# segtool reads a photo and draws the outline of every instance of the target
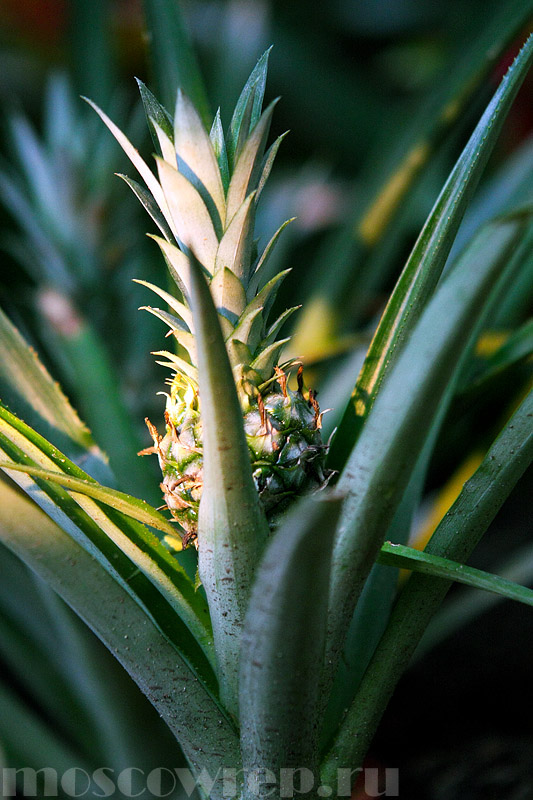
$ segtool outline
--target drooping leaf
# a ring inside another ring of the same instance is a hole
[[[221,758],[229,765],[237,767],[239,762],[238,740],[233,727],[202,682],[196,676],[175,647],[151,619],[150,604],[142,605],[96,560],[32,502],[6,483],[0,481],[0,540],[51,586],[79,615],[116,657],[156,708],[178,740],[192,767],[198,774],[203,768],[216,777]],[[220,782],[215,785],[210,796],[222,800],[222,787]],[[131,578],[131,588],[140,588],[139,580]]]
[[[94,499],[117,510],[138,521],[146,524],[174,537],[177,533],[176,529],[158,512],[145,501],[101,485],[93,480],[78,478],[67,474],[28,465],[10,463],[2,460],[0,464],[0,468],[8,472],[13,471],[23,472],[31,476],[54,482],[72,492],[78,493]]]
[[[329,751],[324,759],[320,778],[324,784],[332,785],[338,765],[346,763],[353,767],[361,764],[383,712],[427,625],[449,589],[453,581],[415,573],[408,580],[395,604],[386,630],[366,672],[360,687]],[[515,485],[533,460],[533,392],[530,392],[496,439],[475,474],[465,485],[459,497],[437,528],[424,552],[464,564]]]
[[[170,623],[178,630],[185,630],[183,645],[189,640],[193,651],[199,644],[207,658],[212,658],[210,625],[205,605],[179,563],[144,526],[126,517],[114,508],[103,506],[91,497],[78,493],[72,496],[61,487],[41,478],[32,479],[23,473],[11,470],[10,474],[43,508],[112,573],[120,575],[127,586],[129,580],[136,572],[150,583],[165,602],[162,607],[166,628]],[[90,485],[94,486],[94,492],[100,493],[99,485],[64,455],[0,404],[0,449],[9,461],[19,465],[40,468],[52,473],[62,472],[68,477],[86,482],[77,487],[91,492]],[[155,619],[160,615],[155,606],[151,611]],[[189,628],[196,640],[192,639],[185,626]],[[137,501],[148,514],[143,501]],[[102,496],[107,495],[107,503],[111,496],[104,491]]]
[[[456,582],[482,590],[492,592],[505,598],[533,606],[533,590],[491,573],[467,566],[449,559],[402,545],[385,542],[380,551],[377,559],[380,564],[411,570],[418,573]]]

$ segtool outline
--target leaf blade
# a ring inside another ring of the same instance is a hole
[[[196,336],[198,363],[198,378],[203,422],[204,482],[199,511],[198,541],[199,545],[199,573],[208,598],[216,646],[222,698],[233,715],[238,716],[238,672],[240,637],[254,569],[268,534],[268,526],[254,485],[249,455],[244,434],[241,409],[224,341],[211,295],[198,263],[193,257],[191,261],[191,305]]]
[[[303,767],[315,772],[318,744],[317,735],[320,710],[320,676],[317,667],[324,655],[330,564],[335,524],[340,508],[339,500],[318,500],[306,497],[284,521],[269,544],[257,573],[252,592],[243,635],[240,689],[241,735],[244,769],[261,773],[270,771],[277,775],[282,768]]]
[[[350,401],[331,446],[329,462],[331,467],[339,469],[344,466],[349,449],[357,439],[384,377],[398,356],[404,343],[420,316],[439,279],[468,203],[491,152],[504,120],[533,59],[533,37],[530,36],[505,76],[480,120],[441,192],[423,228],[385,309],[371,344]]]
[[[353,767],[361,763],[383,712],[396,684],[407,665],[427,625],[451,585],[451,581],[437,580],[426,575],[414,574],[406,583],[393,609],[389,622],[346,717],[323,763],[321,779],[326,782],[333,779],[338,765],[345,763]],[[466,484],[459,497],[437,528],[424,552],[463,563],[467,560],[512,489],[533,459],[533,430],[531,424],[533,412],[533,391],[527,396],[491,446],[478,470]]]
[[[49,584],[83,619],[120,662],[160,713],[180,743],[190,762],[198,772],[210,762],[210,753],[217,753],[211,762],[211,768],[216,775],[218,754],[221,750],[229,764],[238,764],[238,745],[234,730],[217,707],[201,682],[196,679],[173,646],[154,624],[145,610],[90,556],[35,505],[4,482],[0,482],[0,520],[0,540]],[[102,597],[111,613],[102,615]],[[197,749],[200,744],[203,751],[200,758]],[[218,793],[212,797],[222,798],[222,789]],[[180,690],[187,687],[186,695]]]

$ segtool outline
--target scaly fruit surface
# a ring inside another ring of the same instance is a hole
[[[228,132],[224,137],[218,111],[209,135],[191,101],[179,90],[174,121],[143,84],[139,84],[149,126],[157,149],[158,180],[123,134],[101,111],[97,109],[144,179],[148,191],[132,180],[123,176],[158,226],[163,236],[153,236],[160,247],[177,288],[176,297],[153,285],[139,280],[163,299],[173,313],[155,307],[143,307],[166,323],[176,343],[175,351],[158,351],[159,361],[174,371],[166,394],[165,433],[162,437],[147,419],[154,445],[141,452],[158,456],[163,476],[161,487],[169,510],[186,532],[185,543],[195,539],[203,479],[201,399],[198,390],[193,319],[188,304],[190,292],[189,252],[193,252],[204,270],[218,314],[243,413],[243,423],[257,489],[271,525],[294,497],[325,485],[325,448],[320,437],[321,416],[314,392],[304,392],[301,366],[298,372],[296,392],[288,388],[286,370],[293,364],[278,365],[279,356],[288,339],[277,338],[280,329],[296,308],[288,309],[271,324],[268,319],[277,291],[288,270],[270,277],[267,270],[268,260],[285,222],[259,254],[253,232],[256,206],[283,136],[265,150],[275,101],[262,113],[268,52],[255,67],[237,103]]]

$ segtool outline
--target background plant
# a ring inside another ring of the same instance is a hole
[[[301,353],[304,344],[310,361],[314,357],[318,362],[316,380],[321,389],[322,407],[334,404],[336,411],[330,414],[330,428],[337,422],[345,402],[338,402],[343,393],[347,400],[354,383],[358,363],[362,360],[361,349],[356,346],[368,336],[368,330],[373,327],[373,315],[377,306],[373,306],[373,296],[379,299],[381,291],[389,287],[393,276],[401,265],[406,240],[428,211],[425,207],[425,193],[431,195],[433,188],[448,169],[445,166],[452,161],[468,124],[466,109],[474,107],[473,98],[477,88],[486,87],[487,70],[490,62],[486,59],[486,43],[492,44],[492,58],[496,58],[498,52],[503,52],[505,45],[526,20],[528,9],[518,5],[516,13],[507,7],[502,14],[490,19],[468,48],[468,56],[447,77],[447,81],[440,82],[438,92],[431,92],[431,107],[425,109],[422,124],[419,121],[397,146],[388,163],[384,163],[382,140],[376,150],[375,160],[367,153],[365,171],[366,177],[359,172],[356,235],[353,236],[354,218],[338,233],[331,234],[318,249],[317,234],[306,238],[302,229],[286,244],[286,251],[290,251],[290,265],[295,264],[296,278],[280,299],[281,307],[286,307],[288,293],[296,291],[296,301],[302,299],[301,295],[309,294],[295,334],[296,352]],[[392,524],[395,526],[395,534],[389,532],[390,538],[399,539],[407,533],[409,521],[421,493],[422,476],[426,471],[430,451],[433,451],[426,487],[440,484],[445,476],[452,473],[454,466],[460,465],[464,455],[464,431],[467,430],[473,448],[486,448],[499,426],[494,425],[494,420],[499,419],[503,406],[511,401],[508,388],[512,382],[519,394],[527,384],[528,374],[527,357],[530,354],[531,333],[527,315],[530,313],[531,270],[528,263],[527,169],[530,161],[529,148],[526,142],[513,158],[514,164],[505,164],[499,176],[496,172],[492,185],[479,194],[475,205],[471,206],[471,213],[459,235],[467,242],[467,233],[479,229],[481,223],[497,214],[507,215],[503,220],[491,224],[480,233],[462,257],[462,260],[442,286],[448,286],[451,293],[454,285],[452,275],[470,274],[471,264],[487,263],[487,269],[494,269],[494,273],[506,267],[506,289],[499,287],[499,299],[496,293],[485,308],[485,316],[490,312],[491,327],[503,327],[506,331],[514,331],[504,344],[488,356],[482,352],[464,359],[459,373],[451,371],[459,350],[459,342],[453,338],[447,340],[448,351],[441,351],[441,359],[438,363],[438,374],[426,377],[426,363],[416,349],[411,349],[409,357],[404,355],[404,365],[409,362],[409,382],[398,378],[395,384],[392,376],[400,374],[398,365],[383,384],[383,389],[378,393],[383,399],[376,404],[367,418],[370,420],[361,431],[362,439],[358,446],[358,458],[363,450],[375,457],[376,448],[364,443],[372,442],[372,426],[380,428],[384,420],[391,426],[391,442],[396,434],[403,436],[400,442],[405,443],[405,436],[408,435],[410,446],[409,461],[403,455],[400,458],[398,452],[381,453],[380,457],[389,458],[387,474],[398,490],[401,482],[413,468],[413,480],[408,487],[401,506]],[[89,438],[71,412],[66,412],[64,400],[61,399],[41,371],[27,354],[14,332],[7,323],[3,326],[4,345],[14,364],[10,360],[4,360],[10,383],[10,396],[5,395],[14,409],[48,436],[59,436],[57,431],[50,430],[59,427],[63,438],[56,438],[52,441],[76,461],[82,458],[85,470],[109,485],[114,482],[95,450]],[[372,580],[366,583],[365,596],[370,599],[358,604],[359,611],[352,625],[353,634],[349,641],[354,643],[353,651],[342,659],[343,669],[353,673],[350,681],[337,676],[338,685],[333,706],[337,703],[337,708],[330,707],[326,719],[329,719],[330,731],[335,730],[340,710],[350,701],[343,696],[344,686],[355,685],[376,643],[387,620],[390,598],[395,593],[396,577],[390,568],[374,568]],[[426,434],[426,450],[422,450],[418,466],[415,471],[416,449],[411,441],[412,428],[401,428],[402,420],[398,419],[398,405],[387,405],[387,397],[394,398],[397,404],[401,387],[408,394],[404,395],[405,407],[417,408],[416,429],[421,433],[420,414],[429,415],[427,390],[432,399],[437,399],[435,380],[452,386],[451,376],[455,382],[453,401],[452,388],[445,394],[446,401],[437,412],[437,419],[431,435]],[[43,203],[39,204],[39,192],[30,185],[29,195],[26,196],[26,214],[19,214],[19,220],[27,222],[23,242],[30,242],[35,253],[35,238],[29,239],[31,221],[45,224],[42,262],[50,267],[51,263],[60,263],[61,259],[53,259],[49,255],[52,248],[65,247],[65,256],[62,258],[67,272],[78,262],[72,257],[72,245],[68,247],[68,237],[55,230],[49,219],[43,219]],[[81,367],[89,352],[97,353],[93,363],[101,365],[101,348],[97,349],[93,338],[82,353],[82,349],[66,351],[67,358],[56,355],[54,372],[60,364],[64,365],[64,374],[69,375],[67,363],[70,354],[70,384],[79,394],[82,407],[84,398],[86,409],[92,408],[92,400],[96,396],[90,386],[86,388],[81,378],[85,377],[85,371]],[[422,266],[415,274],[418,277],[411,285],[405,279],[403,284],[416,300],[415,308],[418,307],[422,311],[433,291],[433,282],[437,279],[437,269],[443,266],[446,253],[441,248],[431,248],[431,236],[425,237],[430,246],[424,251],[432,257],[427,261],[429,267],[426,274]],[[110,522],[106,522],[108,536],[124,548],[124,541],[121,538],[124,526],[127,525],[126,536],[134,542],[133,549],[127,549],[129,561],[121,561],[124,571],[121,574],[127,577],[130,561],[141,558],[147,547],[152,553],[153,541],[145,539],[145,534],[132,523],[126,523],[121,519],[116,527],[118,518],[116,515]],[[173,613],[164,609],[157,622],[176,647],[187,649],[186,659],[195,663],[195,669],[201,669],[207,686],[212,678],[193,640],[182,631],[171,631]],[[144,271],[132,273],[131,259],[125,258],[125,271],[116,276],[117,296],[121,302],[108,302],[108,312],[104,323],[101,304],[93,305],[94,327],[103,330],[117,307],[124,308],[123,285],[128,283],[126,275],[137,274],[138,276],[151,278]],[[389,307],[389,315],[383,319],[390,324],[381,327],[381,343],[394,341],[398,331],[400,335],[396,338],[398,351],[406,328],[413,326],[415,314],[410,319],[397,313],[401,302]],[[456,173],[456,183],[448,186],[451,205],[457,210],[449,227],[439,227],[438,215],[432,220],[445,243],[450,243],[454,226],[458,223],[466,197],[461,193],[461,163]],[[127,418],[123,405],[117,407],[107,429],[112,435],[103,431],[99,434],[99,444],[112,455],[113,445],[123,445],[127,438],[115,427],[119,423],[122,426]],[[111,369],[107,371],[114,383],[118,375],[122,386],[129,385],[124,377],[124,364],[133,364],[135,371],[149,369],[144,353],[154,345],[144,344],[143,355],[141,357],[135,343],[135,354],[124,359],[125,344],[115,349],[115,357],[120,356],[121,371]],[[516,480],[527,456],[517,445],[528,441],[515,420],[514,426],[507,434],[516,437],[516,444],[509,445],[509,450],[515,449],[517,469],[506,477],[506,485],[509,489]],[[28,314],[28,303],[10,303],[10,311],[28,337],[38,336],[35,320]],[[362,86],[362,97],[358,100],[366,103],[365,110],[369,107],[375,111],[366,113],[357,128],[364,141],[364,125],[374,117],[386,119],[382,109],[379,108],[379,94],[375,104],[371,104],[365,88],[367,82],[356,84]],[[433,303],[432,319],[442,321],[458,303],[442,294],[445,290],[436,294]],[[49,355],[46,357],[52,362],[51,352],[64,352],[65,343],[72,339],[72,331],[74,330],[76,347],[80,327],[76,326],[55,332],[60,337],[63,334],[61,347],[50,343],[49,331],[45,344]],[[75,509],[67,494],[49,484],[40,484],[53,496],[55,504],[62,504],[63,512],[72,517]],[[124,469],[126,455],[118,455],[114,471],[121,487],[132,491],[131,468]],[[165,92],[174,93],[169,80],[169,64],[163,65],[162,54],[170,51],[156,45],[153,50],[160,55],[156,62],[165,79],[158,79]],[[150,573],[152,581],[164,581],[170,576],[171,563],[163,552],[157,551],[157,577]],[[361,375],[359,400],[363,396],[361,391],[381,383],[382,375],[376,373],[372,367]],[[84,515],[83,520],[78,515],[76,524],[83,524],[83,536],[95,537],[92,540],[97,548],[105,546],[97,531],[88,523]],[[369,687],[379,687],[380,696],[384,697],[382,681],[391,686],[391,675],[379,676],[373,682],[371,677],[366,678],[359,691],[364,693]],[[150,581],[137,579],[135,593],[142,598],[145,605],[154,596]],[[57,285],[70,302],[71,311],[73,295],[78,303],[83,302],[83,287],[78,285],[72,293],[65,293],[65,281],[59,278]],[[444,138],[454,119],[449,109],[464,110],[455,120],[460,120],[463,128],[456,128],[455,141]],[[484,154],[477,156],[477,142],[474,140],[474,147],[463,163],[465,171],[483,161]],[[332,464],[340,469],[348,454],[333,445],[331,453]],[[166,705],[162,698],[155,698],[165,710],[170,725],[185,725],[183,721],[176,721],[171,703]],[[85,500],[84,514],[100,522],[100,506]],[[439,552],[461,560],[473,544],[472,540],[463,546],[463,549]],[[429,324],[430,332],[435,336],[435,348],[447,343],[442,329],[434,330],[434,323]],[[152,31],[155,45],[168,23],[159,30],[155,25],[161,16],[152,16]],[[112,184],[102,173],[100,189],[107,198]],[[305,292],[301,292],[302,280],[298,277],[298,263],[305,265]],[[18,429],[19,446],[33,435],[23,428]],[[133,397],[152,395],[155,390],[148,392],[146,385],[138,386]],[[40,694],[40,707],[55,708],[56,704],[49,696],[45,699]],[[455,325],[461,325],[460,341],[464,341],[467,319],[455,319]],[[137,416],[137,421],[146,413],[145,408],[139,413],[129,394],[129,406],[132,407],[133,417]],[[124,314],[124,321],[117,328],[126,331],[133,317],[129,312]],[[226,68],[226,73],[234,76],[235,83],[243,77],[239,70]],[[312,267],[309,266],[309,254],[317,250],[315,276]],[[43,457],[42,467],[64,468],[56,460],[51,463]],[[89,611],[84,612],[86,619],[98,628],[97,610],[92,618]],[[376,592],[380,598],[381,616],[376,613],[376,601],[372,599],[372,593]],[[360,431],[351,429],[349,435],[338,439],[351,442]],[[137,493],[144,497],[153,497],[153,486]],[[12,428],[18,424],[6,416],[4,422],[15,437]],[[357,275],[354,294],[346,290],[346,285],[353,282],[353,276]],[[113,396],[113,392],[120,398],[120,391],[112,387],[106,391],[106,399]],[[430,152],[440,153],[439,157],[435,154],[434,167],[428,168]],[[252,719],[260,719],[258,708],[251,708],[249,714]],[[194,82],[186,88],[199,102]],[[291,564],[291,553],[280,554],[281,561]],[[481,475],[485,473],[490,465],[490,454],[482,466]],[[142,221],[131,226],[131,230],[145,230]],[[85,746],[90,752],[95,737],[88,737]],[[152,336],[151,342],[157,341],[158,332],[145,333],[147,339]],[[418,362],[421,371],[420,380],[415,380],[415,368]],[[346,216],[351,216],[353,204],[345,204]],[[432,446],[440,426],[441,434],[437,447]],[[16,497],[10,492],[10,508],[15,508]],[[273,192],[272,206],[279,206],[278,195]],[[140,331],[145,323],[135,319],[136,330]],[[250,689],[249,696],[258,697],[257,687]],[[11,636],[9,653],[17,652]],[[386,128],[389,129],[390,117],[394,112],[388,109]],[[11,284],[20,285],[16,276],[9,276]],[[367,552],[368,565],[373,561],[372,549]],[[106,559],[115,558],[113,549],[107,551]],[[78,378],[72,377],[73,364],[79,371]],[[45,287],[39,287],[37,297],[42,299]],[[26,397],[26,406],[20,406],[20,394]],[[33,446],[40,450],[44,445],[35,439]],[[482,319],[474,333],[477,337],[482,329]],[[279,39],[272,38],[280,48],[279,41],[285,42],[282,32]],[[91,280],[94,280],[94,267],[87,270]],[[454,409],[444,419],[446,405]],[[183,68],[174,62],[174,75]],[[131,346],[132,337],[124,336],[124,342]],[[173,572],[170,580],[184,581]],[[74,321],[79,321],[79,310],[75,307]],[[343,80],[337,80],[333,83],[337,91]],[[508,215],[515,209],[524,209],[520,214]],[[74,243],[80,243],[79,233],[72,237]],[[379,521],[385,534],[386,524],[383,518]],[[361,629],[371,629],[364,637],[360,635]],[[390,507],[379,511],[385,515],[390,514]],[[347,159],[348,164],[354,163],[352,152]],[[391,174],[397,177],[391,183],[386,180]],[[228,7],[228,21],[235,9]],[[290,77],[297,84],[298,71]],[[17,131],[27,130],[19,121]],[[339,298],[346,298],[346,307],[339,303]],[[405,202],[408,197],[418,197],[417,201]],[[85,212],[80,215],[83,220],[91,219]],[[381,482],[377,490],[381,494],[385,488]],[[105,241],[104,231],[101,231],[99,242]],[[190,597],[185,602],[194,607],[194,601]],[[373,676],[372,663],[366,676]],[[171,605],[175,600],[171,595],[166,602]],[[402,630],[398,621],[392,630]],[[32,178],[35,178],[35,170],[27,170]],[[90,306],[82,310],[88,318]],[[37,691],[33,678],[31,693]],[[401,605],[397,606],[395,614],[401,614]],[[90,449],[92,461],[87,459],[87,450]],[[84,174],[84,164],[79,169],[80,176]],[[462,291],[470,287],[470,277]],[[414,335],[410,340],[410,347],[414,348]],[[292,186],[306,178],[298,177]],[[366,404],[365,415],[370,409],[371,403]],[[15,181],[21,192],[22,181]],[[19,144],[24,141],[24,135],[19,135]],[[309,622],[314,618],[310,614],[305,617]],[[228,730],[228,748],[232,733]],[[123,661],[127,661],[127,654],[122,652]],[[65,227],[72,233],[72,223]],[[86,244],[79,250],[86,254]],[[349,411],[344,424],[349,425]],[[293,544],[297,548],[298,539],[296,535]],[[283,575],[279,577],[280,583],[287,579]],[[346,102],[344,109],[354,107]],[[35,386],[42,386],[39,392],[35,392]],[[110,632],[99,632],[109,638]],[[202,699],[198,698],[199,708],[202,708]],[[349,717],[347,731],[353,722]],[[336,147],[341,137],[337,132]],[[16,253],[22,257],[20,245]],[[142,479],[149,485],[149,476]],[[24,506],[25,514],[30,515],[30,511]],[[24,298],[20,291],[14,296]],[[19,347],[18,361],[14,355]],[[283,14],[273,18],[283,20]],[[57,100],[51,107],[57,110]],[[117,227],[123,227],[118,217]],[[429,341],[427,329],[424,341]],[[417,193],[412,194],[419,181]],[[324,269],[324,263],[330,265],[328,270]],[[91,427],[96,431],[94,422],[91,420]],[[448,109],[448,114],[442,114],[443,109]],[[335,396],[335,401],[330,401],[329,396]],[[468,187],[474,188],[472,179]],[[29,416],[33,404],[33,417]],[[320,322],[320,330],[317,328],[317,319]],[[13,186],[13,176],[8,186]],[[6,297],[13,298],[12,291]],[[329,734],[325,733],[326,745]],[[228,30],[231,31],[231,24],[228,22]],[[283,605],[283,614],[288,612]],[[112,589],[106,584],[108,593]],[[466,38],[472,38],[469,31]],[[346,130],[351,131],[347,122]],[[402,108],[406,98],[402,98]],[[313,337],[308,332],[313,329]],[[364,707],[360,703],[354,707]],[[342,746],[342,741],[334,746]],[[334,378],[331,375],[335,366]],[[11,203],[11,212],[13,213],[13,203]],[[394,213],[397,208],[401,214]],[[394,664],[387,659],[385,663]],[[90,91],[85,85],[83,90]],[[319,114],[324,112],[321,106]],[[310,287],[319,287],[316,291]],[[19,395],[14,401],[13,395]],[[422,404],[417,407],[415,401]],[[383,552],[380,558],[386,558]],[[289,23],[286,30],[290,32]],[[48,128],[54,130],[53,124]],[[455,100],[454,106],[449,103]],[[363,145],[359,145],[364,153]],[[143,300],[135,300],[135,304]],[[496,480],[496,476],[488,479]],[[64,525],[65,517],[61,517]],[[279,22],[276,29],[279,32]],[[288,100],[283,105],[289,105]],[[40,241],[43,241],[42,231]],[[98,253],[101,244],[96,249]],[[28,387],[31,383],[32,391]]]

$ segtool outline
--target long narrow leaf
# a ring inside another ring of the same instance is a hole
[[[306,498],[284,521],[267,550],[259,568],[253,588],[243,634],[240,704],[243,765],[245,770],[258,775],[258,786],[248,788],[249,793],[244,797],[268,797],[272,789],[261,785],[269,771],[278,777],[280,769],[305,768],[316,774],[318,742],[318,724],[321,704],[318,666],[324,657],[330,566],[335,525],[341,502]],[[303,792],[304,797],[316,796]]]
[[[378,556],[378,562],[384,565],[411,570],[418,573],[453,581],[479,589],[495,593],[505,598],[517,601],[529,605],[533,605],[533,590],[510,581],[497,575],[473,568],[449,559],[402,545],[385,542]]]
[[[236,160],[238,141],[246,138],[259,119],[261,112],[265,89],[269,55],[271,47],[260,58],[249,77],[241,93],[233,115],[228,133],[227,154],[230,166],[233,167]],[[244,123],[246,110],[251,101],[251,111],[247,129],[243,133],[241,129]]]
[[[61,596],[91,628],[123,666],[156,708],[178,740],[190,764],[198,773],[205,768],[213,777],[217,776],[220,763],[238,767],[239,761],[238,741],[235,732],[206,689],[146,613],[103,567],[34,504],[9,485],[0,483],[0,539]],[[223,797],[221,785],[215,784],[210,797],[219,800]],[[203,797],[210,796],[207,788]],[[108,613],[102,613],[104,606]]]
[[[396,684],[407,665],[426,627],[451,585],[451,581],[436,579],[427,575],[412,575],[394,607],[388,626],[365,674],[359,690],[331,748],[325,759],[321,777],[323,782],[333,781],[338,766],[348,765],[352,768],[360,765],[381,717]],[[426,549],[426,553],[464,563],[468,558],[515,485],[533,460],[533,392],[530,392],[495,441],[475,474],[465,485],[459,497],[436,530]]]
[[[18,402],[22,401],[25,407],[29,407],[36,418],[64,437],[72,457],[83,457],[86,468],[90,471],[94,468],[103,479],[112,480],[111,476],[104,457],[97,447],[89,431],[70,404],[57,383],[52,378],[34,351],[25,341],[17,329],[0,308],[0,396],[6,401],[14,394]]]
[[[198,358],[198,374],[203,430],[204,471],[202,497],[199,510],[199,573],[209,601],[222,698],[231,712],[238,717],[238,673],[240,642],[253,574],[268,534],[268,526],[254,485],[249,455],[243,428],[242,414],[230,365],[215,306],[198,262],[192,257],[191,262],[191,300]]]
[[[199,111],[205,125],[210,124],[209,107],[205,88],[191,40],[183,17],[181,0],[144,0],[144,8],[149,37],[152,68],[159,95],[165,107],[174,109],[178,87],[182,88],[191,99]]]
[[[466,208],[494,145],[504,120],[533,59],[533,35],[527,41],[493,97],[448,179],[429,216],[390,298],[372,342],[349,404],[331,447],[329,464],[338,469],[343,467],[350,449],[362,429],[383,379],[400,354],[403,343],[409,335],[420,316],[439,279]]]
[[[145,501],[103,486],[95,481],[77,478],[66,474],[27,465],[14,464],[6,461],[0,461],[0,469],[7,471],[20,471],[36,477],[54,482],[67,489],[71,492],[75,492],[94,499],[108,505],[140,522],[145,523],[175,538],[177,533],[175,528],[158,512]]]
[[[450,130],[465,116],[490,74],[528,22],[533,12],[533,0],[510,0],[505,5],[485,15],[474,35],[469,30],[467,39],[457,43],[457,57],[437,76],[428,96],[428,100],[414,117],[409,116],[406,125],[395,133],[393,148],[377,146],[373,158],[368,158],[358,191],[353,217],[348,228],[330,238],[314,259],[310,284],[316,288],[315,300],[320,296],[327,315],[337,327],[344,324],[348,312],[355,327],[368,318],[368,310],[395,268],[396,255],[406,233],[405,228],[393,229],[397,218],[404,208],[417,207],[416,196],[432,156]],[[302,333],[309,324],[304,311],[299,321]],[[331,269],[323,270],[326,258]],[[380,249],[386,249],[388,253],[380,256]]]
[[[379,549],[423,447],[426,436],[438,412],[440,402],[445,393],[481,317],[482,310],[508,260],[508,257],[525,224],[519,218],[487,226],[432,299],[376,398],[370,414],[338,484],[346,498],[334,550],[332,588],[330,604],[330,634],[327,672],[335,663],[358,596]],[[476,258],[480,250],[492,255],[480,264]]]
[[[35,500],[41,502],[60,524],[66,523],[65,513],[70,520],[69,531],[107,568],[111,568],[114,574],[119,573],[127,581],[137,571],[153,585],[173,610],[174,618],[165,611],[169,626],[181,629],[187,626],[208,658],[212,658],[210,625],[205,604],[195,591],[192,583],[176,560],[147,529],[113,509],[104,507],[91,498],[78,493],[73,497],[60,487],[36,477],[37,484],[43,491]],[[35,467],[55,472],[59,471],[91,484],[87,475],[60,452],[0,405],[0,448],[11,461],[31,468]],[[31,493],[36,486],[24,473],[11,471],[13,479]]]

